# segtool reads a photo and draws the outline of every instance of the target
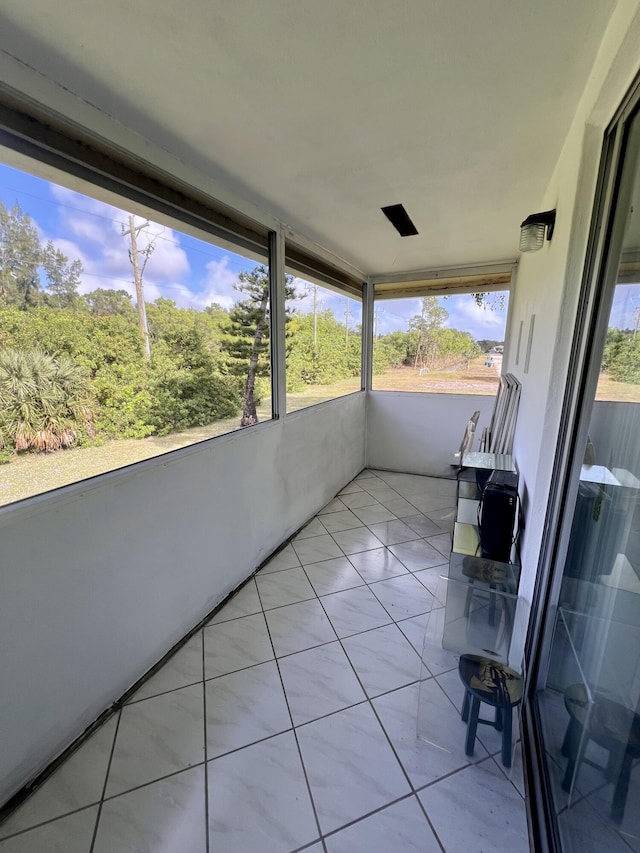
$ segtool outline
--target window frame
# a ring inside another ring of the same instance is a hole
[[[7,104],[4,95],[0,105],[0,145],[9,155],[4,159],[8,166],[135,214],[149,218],[219,249],[225,249],[269,266],[270,361],[271,381],[271,417],[253,426],[264,427],[277,418],[277,405],[274,379],[277,361],[277,302],[280,298],[277,277],[277,260],[283,253],[280,229],[275,230],[262,223],[251,219],[163,172],[65,122],[37,110],[27,113],[18,106]],[[245,432],[242,427],[123,465],[14,500],[0,507],[0,512],[36,500],[48,499],[64,490],[87,486],[141,466],[164,464],[210,442]],[[86,192],[90,186],[95,192]]]
[[[367,353],[367,364],[363,368],[363,382],[367,390],[376,393],[419,394],[433,394],[437,391],[423,391],[374,389],[373,354],[375,343],[373,337],[376,306],[387,301],[405,299],[418,299],[425,296],[458,296],[468,294],[506,292],[511,297],[517,271],[517,261],[476,267],[449,268],[401,274],[397,276],[372,276],[369,280],[369,305],[363,297],[363,335],[364,331],[365,304],[367,309],[366,315],[370,329],[369,335],[370,347]],[[509,346],[512,317],[512,306],[509,298],[505,324],[503,363],[509,364],[510,353]],[[473,396],[473,392],[461,392]]]

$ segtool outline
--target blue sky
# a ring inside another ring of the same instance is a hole
[[[470,332],[476,340],[487,339],[500,341],[504,339],[507,312],[508,296],[505,296],[505,303],[502,309],[493,302],[494,293],[489,295],[490,302],[485,306],[478,307],[470,294],[446,298],[438,297],[439,304],[449,313],[444,325],[448,327]],[[375,303],[378,319],[378,329],[380,336],[400,328],[406,331],[408,319],[420,314],[421,299],[409,299],[385,300]]]
[[[133,295],[134,291],[127,239],[122,235],[122,225],[127,223],[128,213],[98,200],[4,165],[0,164],[0,198],[8,208],[17,201],[37,226],[42,240],[52,240],[71,261],[79,257],[83,264],[80,291],[86,293],[100,287],[126,290]],[[239,272],[252,270],[258,262],[165,226],[152,222],[139,241],[139,248],[143,248],[146,240],[154,238],[155,247],[146,268],[144,278],[145,298],[149,303],[160,297],[172,299],[180,306],[201,309],[216,301],[228,309],[240,297],[233,287]],[[445,325],[471,332],[476,338],[503,339],[507,311],[478,308],[469,295],[440,301],[450,315]],[[420,312],[420,300],[416,298],[378,302],[378,330],[381,335],[398,329],[407,330],[408,319]],[[346,298],[324,288],[318,288],[319,310],[331,309],[339,322],[345,321]],[[311,289],[298,279],[295,286],[304,297],[295,301],[295,310],[305,313],[312,311],[313,299]],[[350,326],[361,323],[361,306],[356,300],[349,300]],[[136,216],[136,224],[146,221]]]
[[[622,329],[635,329],[640,319],[640,285],[636,284],[626,284],[622,285],[617,285],[615,293],[610,316],[609,325]]]
[[[8,208],[17,201],[37,226],[42,240],[51,239],[70,260],[79,258],[83,265],[80,292],[88,292],[99,287],[126,290],[133,294],[132,272],[128,254],[128,241],[122,234],[122,225],[128,222],[128,213],[97,200],[0,164],[0,197]],[[147,230],[148,236],[140,235],[139,248],[155,236],[155,246],[144,275],[145,299],[150,302],[161,296],[175,300],[181,306],[201,309],[217,300],[227,308],[239,297],[232,287],[239,272],[254,269],[256,262],[162,225],[152,223]],[[136,216],[137,224],[145,221]]]

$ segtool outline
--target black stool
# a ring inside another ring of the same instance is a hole
[[[465,752],[469,757],[473,754],[478,723],[489,725],[502,732],[502,762],[505,767],[511,767],[512,713],[512,709],[522,701],[522,679],[516,672],[505,665],[490,659],[474,655],[463,655],[459,659],[459,674],[465,689],[462,713],[462,720],[467,723]],[[495,721],[480,719],[479,714],[481,701],[495,708]]]
[[[615,784],[610,816],[614,822],[619,823],[623,820],[633,760],[640,758],[640,715],[602,694],[596,693],[590,704],[584,684],[573,684],[566,689],[564,700],[570,719],[562,746],[562,754],[569,759],[562,784],[562,789],[569,792],[576,768],[582,760],[589,740],[593,740],[610,754],[604,776]]]

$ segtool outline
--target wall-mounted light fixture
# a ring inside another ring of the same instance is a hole
[[[551,240],[554,230],[556,215],[556,209],[529,215],[521,224],[521,228],[519,248],[519,252],[533,252],[542,248],[546,230],[547,240]]]

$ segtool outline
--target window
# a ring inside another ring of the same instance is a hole
[[[287,281],[286,372],[287,380],[287,413],[361,390],[362,310],[361,301],[306,279],[289,275]]]
[[[271,418],[268,261],[266,244],[251,251],[223,241],[216,243],[195,228],[136,204],[134,208],[89,184],[82,184],[87,195],[58,184],[7,166],[0,166],[0,458],[3,463],[0,503],[5,504]]]
[[[496,394],[501,369],[508,303],[508,291],[495,293],[442,296],[428,295],[418,298],[376,300],[374,310],[373,389],[437,393]]]

